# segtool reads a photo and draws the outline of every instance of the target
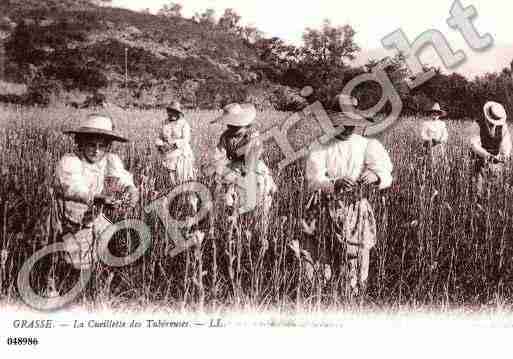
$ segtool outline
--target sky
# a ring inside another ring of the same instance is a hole
[[[490,33],[494,39],[494,47],[482,53],[476,53],[469,48],[459,32],[450,28],[446,22],[450,15],[452,0],[407,1],[403,0],[390,0],[386,1],[374,0],[316,0],[315,2],[283,0],[175,0],[183,5],[183,16],[190,17],[196,12],[202,12],[209,7],[215,9],[218,16],[222,14],[226,8],[234,8],[242,17],[242,22],[247,25],[254,25],[269,36],[277,36],[289,42],[297,45],[301,44],[301,36],[306,27],[319,28],[324,19],[328,19],[335,25],[350,24],[357,32],[355,39],[362,49],[362,57],[380,54],[384,51],[380,40],[395,30],[402,29],[411,42],[420,34],[432,28],[444,33],[453,50],[463,50],[467,56],[467,63],[460,67],[463,72],[476,73],[496,70],[508,64],[513,58],[513,43],[510,37],[513,5],[506,1],[474,0],[460,0],[463,7],[474,6],[478,14],[473,23],[480,34]],[[170,0],[113,0],[111,5],[138,10],[148,8],[154,13]],[[421,56],[422,61],[438,65],[443,65],[436,61],[435,53],[428,48]]]

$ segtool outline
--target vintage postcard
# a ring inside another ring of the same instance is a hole
[[[478,0],[386,1],[152,0],[0,0],[0,314],[0,352],[8,357],[33,353],[56,355],[147,355],[171,348],[175,354],[213,355],[224,337],[235,355],[262,356],[248,349],[255,342],[271,355],[345,355],[381,356],[394,330],[402,328],[400,352],[428,355],[414,343],[426,333],[441,335],[433,349],[445,354],[455,344],[453,334],[474,328],[510,328],[513,324],[513,189],[511,121],[513,117],[513,47],[509,3]],[[455,352],[459,355],[489,355],[491,345],[476,346],[482,337],[469,334]],[[309,346],[315,339],[332,345]]]

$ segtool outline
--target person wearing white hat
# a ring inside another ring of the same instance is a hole
[[[90,114],[78,129],[64,131],[65,134],[74,135],[76,146],[75,152],[66,154],[61,158],[56,167],[55,176],[55,188],[57,195],[57,204],[62,238],[70,256],[66,257],[69,263],[78,269],[89,268],[95,259],[95,255],[92,251],[94,238],[98,238],[101,233],[111,223],[103,216],[102,207],[118,208],[125,207],[132,207],[137,204],[139,196],[131,174],[127,171],[118,155],[110,152],[112,142],[127,142],[128,140],[114,131],[114,127],[111,118],[100,114]]]
[[[471,138],[470,141],[472,152],[475,163],[473,176],[476,184],[478,194],[482,196],[485,182],[493,182],[501,178],[505,162],[510,158],[512,147],[511,136],[506,122],[507,118],[507,113],[503,106],[499,103],[492,101],[488,101],[483,108],[483,116],[477,122],[479,129],[479,134]]]
[[[189,124],[186,120],[183,112],[180,103],[175,101],[166,108],[168,117],[166,122],[163,127],[159,137],[155,143],[162,155],[163,163],[164,167],[168,169],[171,182],[174,186],[191,180],[195,178],[194,160],[194,155],[190,144],[191,136],[191,128]]]
[[[448,141],[449,136],[446,124],[441,120],[447,117],[447,112],[441,109],[439,104],[435,103],[432,108],[427,114],[432,118],[423,122],[420,127],[420,136],[427,156],[431,165],[439,164],[446,159],[445,146]]]
[[[308,247],[313,251],[313,256],[317,258],[329,258],[336,271],[346,275],[347,287],[354,295],[364,288],[368,276],[370,252],[376,242],[376,224],[373,210],[364,193],[371,185],[383,190],[392,184],[392,162],[386,150],[378,140],[368,139],[357,133],[357,129],[364,129],[366,121],[353,112],[350,117],[340,114],[330,116],[334,127],[344,129],[329,142],[312,149],[307,157],[305,174],[309,189],[312,194],[306,210],[307,215],[302,224],[304,232],[307,236]],[[322,240],[326,244],[331,243],[330,253],[321,253],[318,248],[323,248]],[[327,213],[327,225],[323,226],[319,217],[321,213]],[[327,233],[320,232],[322,227],[332,229]],[[337,258],[337,252],[346,259]],[[340,267],[341,262],[348,266]]]
[[[255,208],[249,208],[249,213],[254,209],[262,210],[265,220],[269,213],[272,203],[272,195],[276,192],[277,188],[269,169],[261,159],[263,148],[258,132],[253,125],[256,118],[256,110],[253,104],[239,104],[235,103],[224,106],[223,113],[215,122],[220,122],[228,127],[222,134],[214,152],[214,158],[216,170],[216,181],[219,187],[223,184],[223,202],[237,214],[237,208],[244,207],[243,199],[246,198],[248,188],[242,189],[240,185],[253,175],[255,179],[255,189],[256,204]]]

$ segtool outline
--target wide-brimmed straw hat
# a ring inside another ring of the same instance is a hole
[[[355,107],[358,106],[358,99],[355,97],[343,94],[340,94],[335,97],[336,101],[338,101],[339,108],[343,111],[346,106],[351,106]]]
[[[105,115],[97,114],[91,114],[83,121],[81,125],[78,129],[62,131],[66,134],[83,135],[96,135],[100,136],[105,137],[113,141],[124,142],[128,142],[128,139],[115,132],[114,131],[114,126],[113,122],[111,118]]]
[[[432,108],[427,112],[430,114],[437,114],[441,117],[445,117],[447,116],[447,112],[443,110],[442,110],[439,103],[435,103]]]
[[[184,115],[183,110],[182,112],[181,104],[177,101],[173,101],[172,103],[167,105],[165,109],[169,112],[173,112],[182,115]]]
[[[505,108],[499,103],[493,101],[489,101],[484,105],[483,110],[485,117],[492,125],[497,126],[503,125],[506,123],[507,115]]]
[[[353,113],[351,117],[346,114],[342,112],[338,112],[334,113],[330,113],[329,116],[334,127],[365,127],[369,126],[373,124],[373,122],[368,120],[361,116]]]
[[[255,106],[252,104],[242,104],[235,103],[227,105],[223,109],[223,114],[212,122],[217,123],[219,122],[228,125],[240,127],[244,127],[252,124],[256,118],[256,114],[257,114]]]

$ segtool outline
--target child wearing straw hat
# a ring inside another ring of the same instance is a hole
[[[364,288],[368,277],[370,253],[376,242],[377,229],[373,209],[365,194],[368,186],[374,186],[381,190],[388,188],[392,182],[392,162],[386,150],[378,140],[368,139],[357,133],[368,122],[353,113],[348,117],[346,112],[330,116],[333,126],[343,130],[329,142],[312,149],[306,160],[306,178],[312,195],[307,206],[307,218],[303,222],[304,232],[308,234],[306,246],[319,261],[330,261],[329,265],[334,265],[336,270],[347,275],[347,287],[354,295]],[[322,227],[329,228],[329,233],[335,238],[327,238],[327,234],[320,232]],[[321,217],[327,220],[323,226]],[[345,263],[347,267],[340,267],[340,263]],[[350,106],[354,106],[355,101],[351,101]],[[339,252],[343,257],[337,258]],[[340,103],[342,108],[347,104]]]
[[[118,155],[110,152],[113,142],[127,142],[128,140],[115,132],[111,118],[100,114],[93,114],[88,116],[78,129],[63,132],[74,136],[76,149],[73,153],[65,154],[57,164],[55,173],[56,191],[58,195],[57,203],[59,208],[62,238],[69,255],[68,262],[78,269],[89,268],[97,257],[94,251],[94,241],[110,224],[101,211],[104,206],[117,207],[124,205],[133,207],[137,204],[139,195],[131,174],[127,171]]]
[[[483,108],[483,115],[477,122],[479,129],[479,134],[472,137],[470,141],[473,156],[475,163],[473,174],[474,181],[476,185],[477,192],[480,197],[483,193],[485,182],[492,183],[502,178],[505,162],[510,158],[512,147],[511,136],[506,122],[507,114],[503,106],[499,103],[492,101],[488,101]]]
[[[447,117],[447,112],[441,109],[439,104],[435,103],[432,108],[427,114],[432,118],[421,123],[420,134],[424,148],[433,165],[445,160],[445,146],[448,140],[448,132],[446,124],[441,120]]]
[[[222,134],[214,154],[217,183],[224,186],[224,204],[232,209],[244,207],[244,201],[248,194],[247,191],[255,190],[256,208],[263,210],[264,218],[268,215],[272,202],[272,196],[276,189],[276,185],[266,164],[260,159],[263,147],[259,137],[259,133],[253,126],[256,116],[256,110],[253,104],[239,104],[235,103],[226,106],[223,110],[223,114],[214,122],[220,122],[228,127]],[[253,188],[241,188],[241,184],[247,182],[252,176],[255,180]],[[249,212],[254,208],[248,208]]]

